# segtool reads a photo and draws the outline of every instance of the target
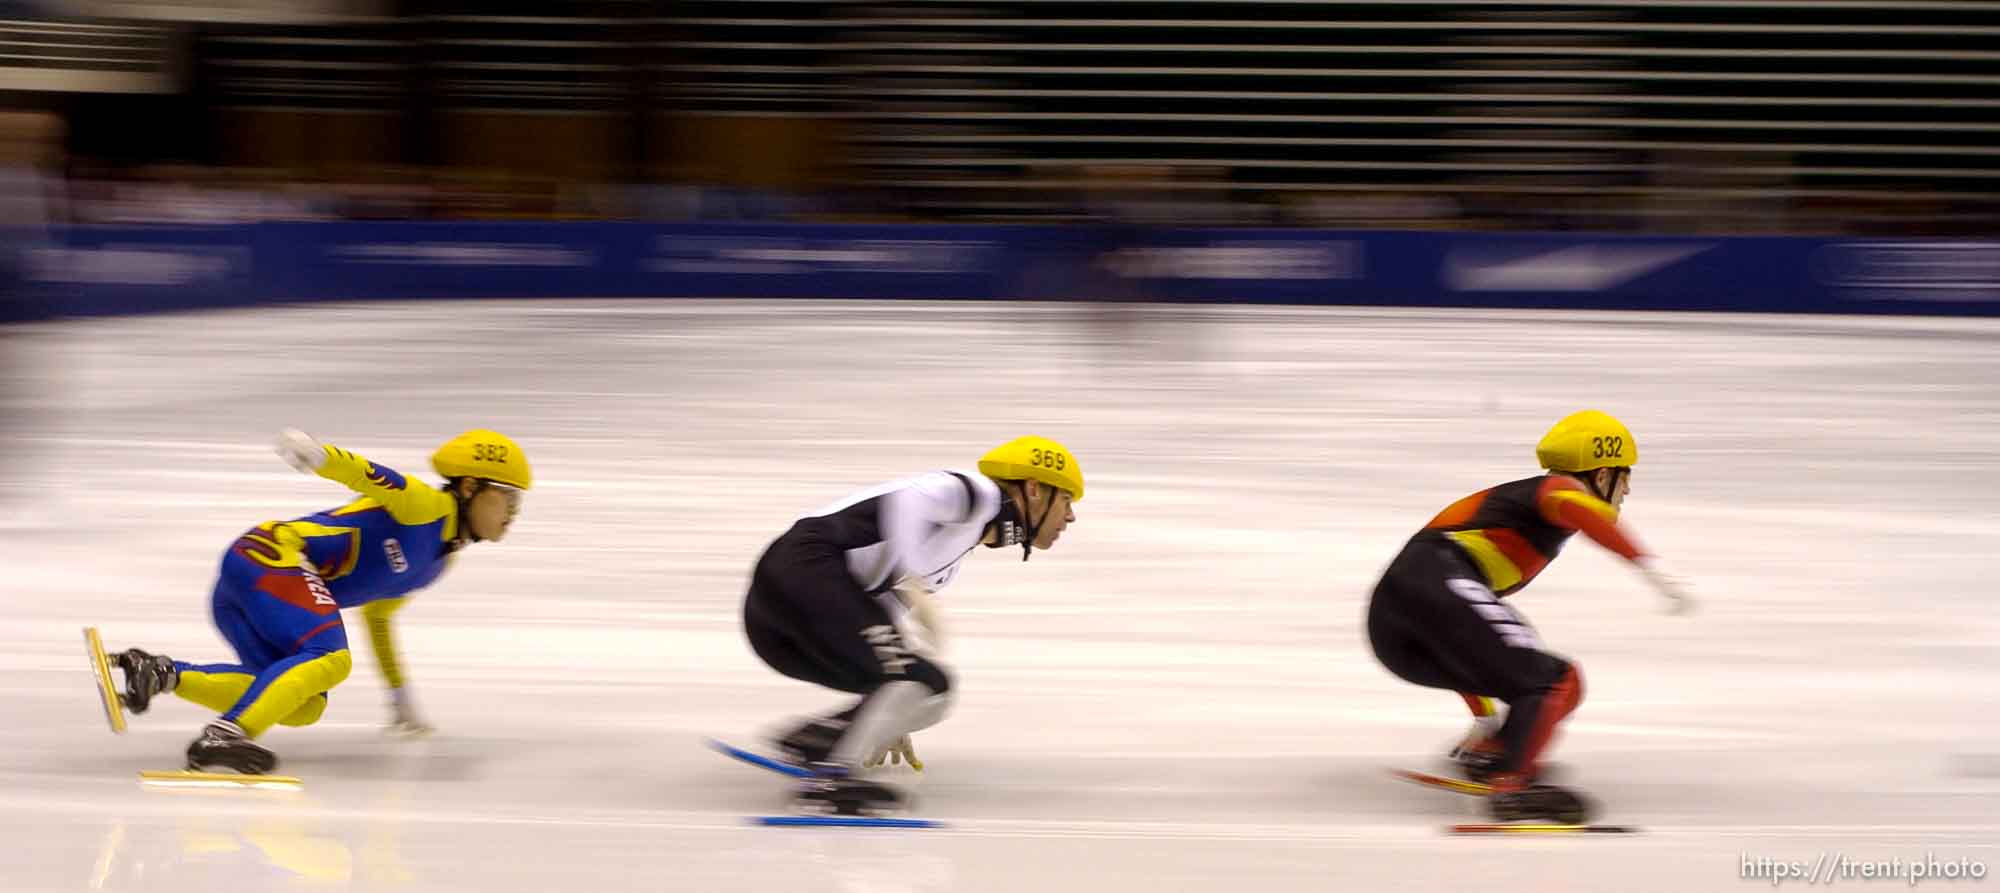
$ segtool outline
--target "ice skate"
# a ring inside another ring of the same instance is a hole
[[[1466,779],[1478,782],[1487,782],[1501,771],[1507,761],[1507,754],[1503,745],[1494,737],[1469,738],[1453,747],[1448,756],[1451,763],[1455,765]]]
[[[901,812],[908,805],[905,795],[889,785],[850,777],[839,773],[802,781],[797,796],[797,805],[801,812],[841,816],[883,816]]]
[[[819,717],[809,720],[775,740],[774,744],[790,763],[800,766],[805,766],[826,761],[842,735],[850,724],[844,715],[828,717]]]
[[[124,689],[119,696],[123,706],[133,714],[142,714],[147,710],[153,697],[173,690],[178,680],[178,672],[172,659],[161,655],[153,655],[136,648],[120,652],[111,658],[122,672],[124,679]]]
[[[1496,822],[1508,823],[1517,822],[1580,825],[1589,821],[1593,811],[1590,803],[1580,795],[1568,789],[1552,785],[1522,785],[1514,780],[1520,777],[1501,778],[1487,799],[1489,813]]]
[[[188,769],[192,771],[215,773],[231,773],[247,775],[269,775],[277,768],[278,760],[274,752],[250,740],[239,726],[226,720],[215,720],[204,728],[201,735],[190,744],[187,751]]]

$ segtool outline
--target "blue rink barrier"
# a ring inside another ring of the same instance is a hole
[[[70,227],[7,246],[15,262],[0,304],[0,319],[151,312],[283,302],[460,298],[585,298],[604,297],[1125,300],[1213,303],[1975,315],[2000,315],[2000,241],[1703,237],[1251,229],[1159,229],[1109,226],[1025,226],[396,222],[345,222],[193,227]]]

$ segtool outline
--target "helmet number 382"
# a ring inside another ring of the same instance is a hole
[[[1063,453],[1055,450],[1033,449],[1031,453],[1031,466],[1062,470],[1066,468],[1067,458]]]
[[[472,447],[472,456],[475,461],[488,461],[500,463],[507,462],[508,449],[504,444],[474,443]]]
[[[1592,438],[1593,454],[1594,458],[1622,458],[1624,449],[1624,438],[1616,436],[1599,436]]]

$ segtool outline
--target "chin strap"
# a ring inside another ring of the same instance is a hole
[[[1003,493],[1000,509],[988,527],[995,540],[988,546],[995,549],[1019,544],[1023,550],[1023,562],[1028,561],[1032,554],[1033,546],[1039,532],[1056,504],[1055,498],[1050,500],[1041,517],[1031,524],[1025,522],[1019,505]],[[1021,503],[1026,501],[1025,491],[1021,492]]]
[[[1026,536],[1022,544],[1024,562],[1028,561],[1032,553],[1032,548],[1040,530],[1045,524],[1046,520],[1058,501],[1052,496],[1039,519],[1026,529]]]
[[[1617,489],[1619,483],[1628,472],[1626,468],[1611,468],[1612,474],[1605,487],[1601,489],[1597,485],[1594,471],[1586,474],[1582,477],[1582,481],[1590,492],[1599,499],[1607,502],[1611,501],[1611,496]]]
[[[467,496],[460,496],[458,482],[464,478],[449,480],[449,491],[454,499],[457,513],[456,535],[452,541],[447,544],[446,553],[450,554],[471,543],[482,540],[472,532],[469,520],[469,508],[471,500],[486,486],[486,481],[474,479],[478,486]]]

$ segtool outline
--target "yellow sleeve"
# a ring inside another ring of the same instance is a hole
[[[322,477],[342,484],[382,505],[397,522],[412,525],[426,524],[442,519],[453,519],[447,523],[447,538],[455,520],[456,502],[450,495],[421,481],[409,481],[393,469],[374,464],[356,454],[331,445],[323,445],[328,460],[316,472]]]
[[[368,602],[360,609],[366,620],[374,653],[383,677],[391,689],[401,689],[404,683],[399,658],[395,648],[390,620],[393,614],[406,604],[407,598],[399,597]]]

